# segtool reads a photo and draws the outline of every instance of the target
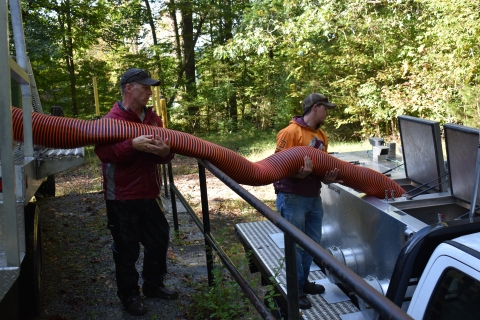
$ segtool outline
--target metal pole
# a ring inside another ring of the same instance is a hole
[[[168,123],[166,115],[167,114],[163,112],[163,103],[164,101],[163,96],[160,92],[160,88],[158,87],[159,86],[155,87],[157,91],[156,100],[157,98],[157,111],[158,115],[162,117],[162,123],[164,128],[168,128]],[[169,197],[168,192],[166,175],[167,175],[165,171],[165,166],[163,166],[163,172],[165,188],[165,197],[167,198]],[[172,167],[170,162],[168,165],[168,170],[172,172]],[[154,78],[157,78],[156,74]]]
[[[7,1],[0,5],[0,70],[1,74],[0,79],[0,149],[2,193],[0,193],[0,200],[2,200],[2,205],[0,215],[4,217],[3,222],[5,226],[0,226],[3,230],[6,244],[6,261],[8,267],[20,267],[20,257],[18,224],[16,208],[16,187],[14,158],[12,144],[13,138],[12,117],[10,93],[11,84],[10,81],[10,70],[8,62],[9,54],[9,42],[7,6]]]
[[[162,112],[161,112],[160,93],[160,89],[157,85],[155,88],[155,96],[156,104],[155,102],[156,110],[157,114],[165,121],[163,118]],[[164,124],[164,127],[166,127],[166,124]]]
[[[469,217],[471,219],[473,219],[475,212],[477,195],[479,186],[480,174],[480,142],[478,145],[477,157],[476,162],[476,166],[474,178],[473,193],[472,191],[471,207]]]
[[[297,264],[296,262],[297,260],[297,251],[296,249],[297,245],[293,238],[286,233],[284,234],[286,264],[287,295],[288,305],[288,319],[291,319],[295,320],[300,319],[299,308],[299,296]]]
[[[177,235],[179,230],[178,215],[176,203],[176,198],[174,190],[173,191],[174,185],[173,174],[171,168],[171,161],[168,165],[169,169],[168,171],[170,183],[171,193],[171,200],[172,212],[174,224],[174,230]]]
[[[168,187],[167,172],[167,168],[168,166],[168,171],[171,171],[172,167],[170,162],[168,165],[162,164],[162,172],[164,187],[164,194],[165,198],[168,198],[169,196]]]
[[[94,97],[95,104],[96,116],[98,118],[100,118],[100,112],[99,97],[98,92],[97,81],[96,77],[93,77],[93,81]]]
[[[213,286],[214,282],[213,273],[213,254],[211,246],[208,243],[207,235],[210,235],[211,228],[210,227],[209,211],[207,189],[205,168],[199,161],[198,165],[201,195],[201,201],[203,221],[204,229],[204,233],[206,249],[207,266],[208,280],[209,286]]]
[[[162,118],[164,122],[163,124],[166,129],[168,126],[168,120],[167,115],[166,102],[165,98],[161,93],[160,95],[160,106],[162,117]]]
[[[16,59],[18,64],[24,71],[28,73],[27,63],[26,48],[24,34],[20,0],[10,0],[10,11],[13,35],[16,53]],[[20,84],[22,95],[23,121],[24,119],[24,155],[27,157],[33,157],[33,151],[34,153],[33,145],[32,122],[32,103],[30,82]]]

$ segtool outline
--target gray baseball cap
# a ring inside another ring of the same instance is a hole
[[[126,71],[122,76],[120,81],[120,85],[122,85],[133,82],[137,82],[145,85],[154,86],[158,86],[160,85],[160,81],[155,79],[152,79],[150,74],[147,70],[136,68],[131,68]]]
[[[317,93],[313,93],[309,95],[303,100],[302,106],[305,113],[305,111],[306,111],[314,105],[317,104],[325,105],[328,109],[332,109],[336,107],[337,105],[328,101],[328,98],[321,94]]]

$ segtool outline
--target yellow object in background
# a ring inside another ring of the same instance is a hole
[[[96,117],[98,118],[100,117],[100,113],[99,98],[98,93],[97,82],[96,77],[93,77],[93,81],[94,97],[95,103]]]

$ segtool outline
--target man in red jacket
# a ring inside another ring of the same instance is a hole
[[[169,240],[169,226],[161,206],[157,199],[160,193],[161,179],[159,172],[159,164],[168,163],[174,156],[170,149],[170,141],[149,135],[143,135],[138,137],[115,143],[96,146],[95,151],[102,163],[104,196],[106,201],[108,224],[114,242],[112,246],[113,256],[116,268],[117,293],[127,312],[133,315],[144,315],[147,311],[145,304],[140,295],[138,283],[139,277],[135,264],[139,257],[140,243],[144,246],[144,256],[142,276],[143,282],[142,292],[145,296],[166,299],[178,299],[178,292],[165,288],[163,281],[168,268],[166,263]],[[106,118],[122,120],[162,127],[162,121],[147,104],[152,94],[151,86],[158,86],[160,81],[151,78],[148,72],[141,69],[133,68],[126,71],[122,76],[120,82],[122,101],[116,102]]]

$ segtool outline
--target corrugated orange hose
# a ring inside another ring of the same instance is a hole
[[[394,190],[395,194],[399,196],[406,193],[398,184],[379,172],[363,167],[358,167],[329,155],[322,151],[309,147],[294,147],[275,154],[263,160],[253,163],[233,151],[183,132],[141,124],[111,119],[102,119],[90,121],[61,117],[49,116],[33,112],[32,116],[34,145],[55,148],[74,148],[89,145],[93,145],[117,142],[143,135],[153,135],[158,136],[162,139],[169,138],[171,142],[171,148],[174,153],[207,160],[218,168],[239,184],[252,185],[266,185],[285,177],[295,174],[304,163],[304,156],[308,155],[312,160],[314,167],[313,175],[323,176],[326,171],[336,168],[340,170],[338,179],[343,180],[345,185],[363,193],[381,198],[385,198],[385,190]],[[23,113],[21,109],[13,107],[12,111],[14,139],[18,141],[23,141]]]

